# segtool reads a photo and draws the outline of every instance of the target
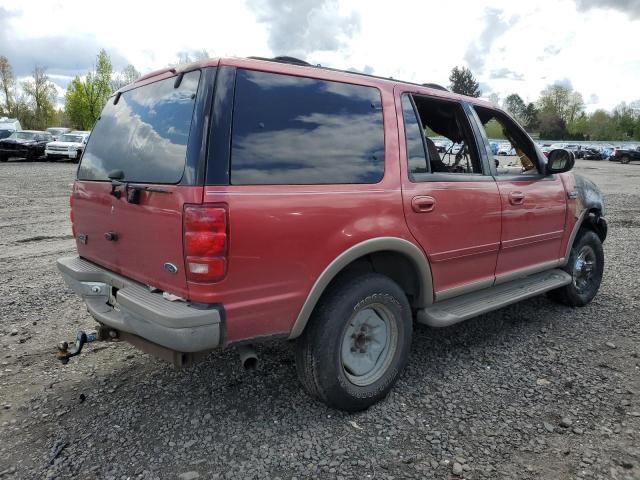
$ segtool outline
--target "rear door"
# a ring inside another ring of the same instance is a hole
[[[202,204],[203,188],[198,175],[203,124],[199,119],[209,98],[205,85],[212,76],[212,72],[196,70],[177,76],[162,76],[157,80],[131,89],[110,99],[93,129],[80,164],[71,199],[74,224],[79,255],[111,270],[149,285],[187,297],[182,240],[182,216],[184,204]],[[110,178],[121,178],[113,182]]]
[[[405,93],[395,95],[401,107],[406,142],[401,142],[402,187],[405,216],[411,232],[425,250],[431,265],[436,301],[492,285],[500,242],[501,216],[500,194],[493,177],[487,174],[486,155],[480,152],[463,107],[459,102],[440,100]],[[445,152],[437,152],[436,141],[450,145]],[[453,153],[456,144],[463,146],[458,156]],[[422,130],[428,131],[426,138]]]

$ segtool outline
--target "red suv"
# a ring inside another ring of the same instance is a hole
[[[308,65],[292,59],[224,58],[154,72],[119,90],[106,105],[85,149],[71,195],[71,222],[79,256],[58,260],[58,266],[69,286],[82,296],[101,329],[182,366],[200,354],[231,343],[246,348],[263,339],[279,338],[296,342],[297,373],[307,392],[331,406],[347,410],[362,410],[385,396],[403,371],[409,354],[413,321],[436,327],[446,326],[542,293],[571,306],[590,303],[600,286],[604,263],[602,244],[607,232],[602,196],[593,183],[568,172],[574,164],[572,153],[557,149],[546,158],[527,134],[506,113],[487,102],[454,94],[436,85],[427,86]],[[517,155],[494,158],[484,129],[499,127]]]

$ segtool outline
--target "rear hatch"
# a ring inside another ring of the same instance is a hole
[[[168,77],[128,90],[110,99],[95,125],[81,161],[71,197],[72,222],[79,255],[110,270],[148,285],[187,298],[188,292],[183,256],[183,233],[182,220],[184,204],[202,204],[203,186],[191,185],[186,174],[189,138],[193,134],[191,127],[194,115],[201,72],[197,70],[178,76]]]

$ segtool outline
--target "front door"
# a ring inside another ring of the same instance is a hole
[[[544,158],[528,135],[512,120],[502,112],[490,108],[475,106],[474,108],[479,126],[483,131],[487,147],[486,132],[499,132],[504,138],[503,142],[510,144],[515,155],[498,155],[491,166],[496,177],[502,204],[502,224],[501,247],[496,270],[497,283],[556,266],[562,254],[560,250],[565,227],[567,198],[561,178],[557,175],[546,176],[543,174]]]
[[[500,242],[501,205],[500,196],[495,180],[487,173],[488,167],[480,155],[466,115],[461,103],[432,98],[427,96],[396,92],[396,102],[401,108],[406,142],[400,142],[404,212],[409,228],[426,253],[431,266],[436,302],[472,290],[492,286]]]

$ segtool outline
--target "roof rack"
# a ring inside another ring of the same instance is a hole
[[[429,88],[441,90],[445,91],[449,91],[447,88],[435,83],[424,83],[421,85]]]
[[[256,56],[251,56],[247,58],[253,59],[267,61],[292,64],[302,66],[314,66],[309,63],[303,60],[290,56],[278,56],[271,58],[262,57]]]
[[[350,70],[346,70],[322,66],[321,64],[313,65],[303,60],[290,56],[278,56],[271,58],[256,56],[250,56],[249,59],[259,60],[272,62],[292,64],[294,65],[305,66],[338,72],[347,73],[384,80],[392,80],[404,83],[446,91],[450,91],[448,89],[438,84],[432,83],[426,83],[420,84],[413,82],[398,80],[391,77],[384,77]]]

